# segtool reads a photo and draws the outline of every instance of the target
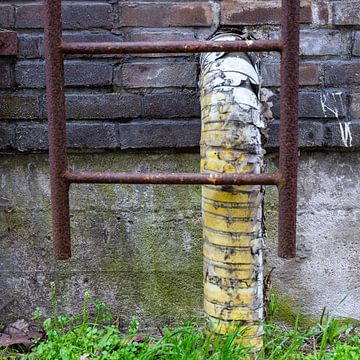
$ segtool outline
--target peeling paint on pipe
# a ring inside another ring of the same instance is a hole
[[[203,235],[204,239],[204,307],[213,329],[219,333],[232,332],[235,327],[242,326],[245,334],[239,341],[260,350],[262,344],[262,328],[259,323],[263,320],[263,238],[264,234],[262,218],[263,187],[259,185],[237,185],[221,186],[205,185],[202,190]],[[249,53],[204,53],[201,58],[201,69],[200,80],[202,123],[201,144],[201,172],[213,174],[258,174],[262,173],[264,150],[261,143],[261,130],[265,127],[260,115],[260,80],[257,65]],[[238,34],[219,34],[212,39],[216,41],[232,41],[242,39]]]

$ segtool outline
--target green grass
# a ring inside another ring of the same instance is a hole
[[[241,330],[225,336],[216,336],[201,325],[189,322],[173,329],[168,328],[159,329],[159,335],[147,335],[139,334],[139,321],[133,316],[126,332],[121,332],[115,325],[111,325],[111,315],[106,305],[98,301],[94,302],[96,313],[94,319],[89,319],[89,293],[85,294],[83,309],[81,316],[70,317],[58,314],[54,285],[52,285],[52,295],[53,317],[44,321],[43,326],[46,333],[45,339],[37,341],[35,346],[28,353],[21,349],[5,349],[3,358],[11,359],[56,360],[100,359],[104,360],[121,359],[127,360],[136,359],[144,360],[157,359],[182,359],[186,360],[215,359],[221,360],[246,359],[254,359],[254,353],[252,349],[239,345],[236,341],[241,335]],[[297,319],[291,327],[271,322],[264,324],[264,345],[261,351],[255,355],[255,359],[313,359],[356,360],[360,359],[360,345],[359,330],[356,324],[349,322],[343,322],[332,317],[324,310],[319,323],[310,328],[299,328]],[[270,303],[270,315],[273,310]],[[37,313],[36,318],[41,314]]]

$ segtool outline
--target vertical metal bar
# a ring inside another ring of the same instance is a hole
[[[62,32],[61,17],[61,0],[44,0],[45,28],[45,45],[47,100],[48,114],[49,155],[50,167],[51,195],[54,253],[56,259],[63,260],[69,259],[71,255],[70,234],[69,199],[69,183],[64,179],[63,175],[66,171],[68,166],[66,146],[66,130],[65,107],[64,82],[64,70],[63,55],[61,51]]]
[[[298,155],[298,103],[299,71],[299,24],[300,0],[282,0],[282,17],[281,21],[283,48],[281,60],[281,92],[280,97],[281,101],[280,120],[280,143],[279,166],[284,181],[279,187],[279,223],[278,230],[279,236],[278,255],[283,258],[293,258],[296,253],[296,219],[297,197],[297,177]]]

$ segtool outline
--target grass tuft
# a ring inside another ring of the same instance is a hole
[[[352,322],[345,322],[334,318],[324,309],[319,322],[314,326],[306,328],[299,328],[299,315],[292,326],[276,323],[270,317],[269,322],[264,324],[264,346],[260,352],[254,353],[253,349],[245,347],[237,340],[241,337],[241,329],[227,335],[219,336],[207,330],[204,326],[191,322],[181,325],[174,329],[169,328],[159,329],[160,336],[139,333],[140,323],[136,317],[132,317],[126,332],[121,332],[116,325],[110,325],[112,318],[107,306],[99,300],[94,301],[96,313],[92,322],[89,316],[89,292],[85,293],[83,307],[81,316],[75,316],[71,317],[59,314],[55,294],[55,284],[51,284],[53,317],[45,320],[43,325],[46,335],[45,339],[35,341],[35,345],[27,352],[23,349],[4,349],[2,358],[11,359],[46,360],[85,360],[89,359],[108,360],[128,360],[137,359],[141,360],[164,359],[202,360],[209,359],[216,360],[251,359],[300,360],[304,359],[323,360],[360,360],[360,348],[359,325]],[[40,315],[38,309],[34,318],[38,319]],[[272,310],[270,305],[270,314]]]

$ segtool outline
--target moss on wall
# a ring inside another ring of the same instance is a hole
[[[55,281],[58,286],[59,301],[64,309],[71,313],[79,312],[85,291],[90,289],[92,296],[107,302],[124,325],[132,315],[136,314],[147,327],[166,323],[198,314],[202,307],[202,239],[200,206],[201,194],[199,186],[94,185],[73,185],[70,194],[73,257],[67,262],[56,262],[52,255],[49,177],[47,154],[24,154],[0,156],[1,179],[0,206],[0,262],[1,266],[0,289],[0,321],[5,322],[21,318],[30,318],[36,307],[41,307],[45,316],[50,315],[50,282]],[[298,256],[292,261],[277,258],[277,190],[273,187],[267,187],[265,206],[267,233],[267,268],[276,267],[272,275],[273,284],[279,299],[277,319],[292,322],[299,308],[306,319],[310,313],[318,319],[324,306],[341,316],[359,318],[359,299],[353,293],[359,286],[358,235],[356,231],[359,217],[359,201],[358,182],[359,176],[358,153],[313,153],[301,155],[299,175]],[[114,153],[74,154],[69,158],[72,168],[79,170],[109,171],[197,172],[199,167],[199,155],[191,153]],[[275,160],[269,156],[268,172],[276,169]],[[346,301],[337,306],[347,294]]]
[[[70,193],[72,249],[73,257],[67,262],[57,262],[52,258],[50,199],[47,155],[18,155],[15,162],[6,157],[0,158],[3,175],[3,197],[11,207],[3,206],[0,212],[1,262],[7,276],[0,279],[0,289],[4,295],[0,317],[4,321],[20,317],[30,318],[36,307],[41,306],[45,316],[50,314],[50,281],[56,281],[59,302],[63,308],[72,313],[80,308],[84,292],[89,289],[94,296],[109,304],[124,324],[135,313],[147,327],[188,318],[198,313],[202,306],[202,235],[200,211],[200,186],[102,185],[72,185]],[[198,172],[198,156],[194,154],[165,154],[141,153],[74,154],[70,158],[71,167],[79,170],[112,171]]]

